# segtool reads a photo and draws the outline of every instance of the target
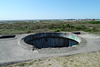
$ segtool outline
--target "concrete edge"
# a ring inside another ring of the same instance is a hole
[[[27,50],[33,51],[38,49],[36,48],[32,45],[28,44],[24,42],[24,38],[31,35],[34,35],[35,33],[27,35],[21,38],[23,39],[20,39],[19,44],[21,47]],[[79,36],[71,33],[69,34],[74,35],[78,37],[80,41],[77,47],[75,47],[76,48],[76,49],[80,49],[80,48],[85,46],[87,44],[86,40]],[[68,48],[74,48],[74,47],[70,47]]]

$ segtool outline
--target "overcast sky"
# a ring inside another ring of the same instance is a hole
[[[82,19],[89,18],[100,19],[100,0],[0,0],[0,20],[20,20],[35,19],[67,19],[71,18],[80,19],[84,18]]]

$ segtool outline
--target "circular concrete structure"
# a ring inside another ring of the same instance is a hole
[[[74,34],[68,33],[39,33],[35,34],[32,34],[27,36],[22,39],[22,44],[23,42],[24,47],[30,50],[38,49],[47,48],[58,48],[67,47],[76,46],[80,44],[82,40],[80,37]]]
[[[85,32],[81,32],[81,34],[75,35],[73,35],[77,33],[72,34],[73,32],[65,32],[60,33],[57,33],[58,34],[59,34],[60,39],[64,39],[63,38],[66,40],[67,39],[71,40],[70,39],[73,41],[73,40],[78,42],[77,48],[76,45],[74,48],[73,46],[57,48],[53,47],[43,48],[40,49],[36,48],[36,46],[35,45],[30,43],[29,45],[28,41],[31,40],[32,40],[31,42],[35,41],[33,39],[33,37],[38,37],[36,36],[40,37],[41,34],[43,34],[47,34],[46,33],[30,34],[24,34],[16,35],[16,37],[14,38],[9,38],[5,39],[7,38],[0,39],[0,65],[9,64],[18,62],[30,60],[38,58],[54,57],[59,56],[68,56],[82,53],[86,53],[91,52],[100,51],[100,35],[93,34]],[[43,38],[39,38],[41,39],[45,39],[44,36],[44,35],[43,36]],[[39,39],[38,39],[37,40],[39,43]],[[57,34],[55,33],[53,33],[53,34]],[[49,43],[45,44],[48,45],[48,44]],[[60,41],[59,38],[58,40]],[[26,40],[27,42],[24,41]],[[52,34],[51,32],[50,34]],[[59,47],[58,45],[57,47]],[[58,38],[58,35],[57,36]],[[35,49],[37,50],[34,50]]]

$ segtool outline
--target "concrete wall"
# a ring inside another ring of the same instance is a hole
[[[38,48],[42,48],[55,47],[68,47],[69,40],[68,39],[60,38],[40,38],[42,39],[38,39],[34,40],[32,44]]]
[[[40,33],[36,34],[33,34],[28,36],[24,38],[24,42],[25,42],[34,46],[37,48],[42,48],[55,47],[66,47],[76,45],[80,43],[80,39],[77,35],[66,33]]]

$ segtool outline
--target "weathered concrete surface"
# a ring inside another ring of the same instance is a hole
[[[47,57],[62,56],[64,56],[76,54],[88,52],[100,51],[100,36],[98,35],[91,34],[83,32],[83,34],[79,35],[79,36],[84,38],[87,42],[87,45],[83,47],[80,49],[76,49],[76,47],[74,47],[70,49],[63,48],[61,49],[57,48],[59,49],[53,49],[48,51],[48,49],[37,50],[36,52],[36,50],[32,52],[32,51],[27,50],[23,49],[20,45],[21,45],[19,42],[21,38],[27,35],[28,34],[17,35],[16,38],[12,39],[14,38],[8,39],[0,39],[0,65],[7,63],[22,61],[34,59],[38,58]]]

